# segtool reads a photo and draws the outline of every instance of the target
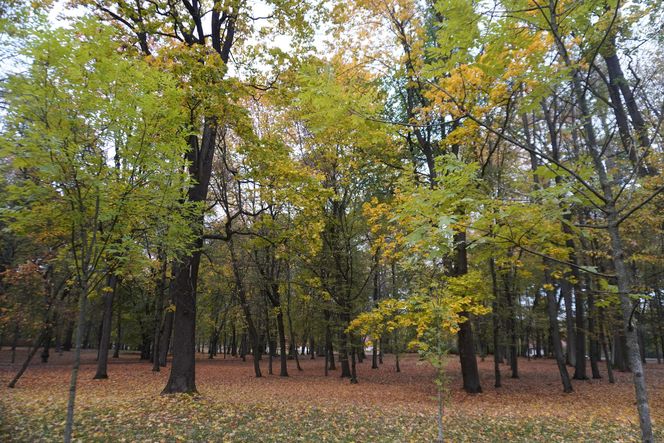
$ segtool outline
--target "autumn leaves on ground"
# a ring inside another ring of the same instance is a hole
[[[139,361],[137,354],[128,353],[110,363],[108,380],[93,380],[95,351],[85,351],[77,399],[74,437],[79,441],[364,441],[368,442],[433,441],[436,435],[435,414],[436,408],[432,369],[412,354],[403,359],[400,373],[395,373],[393,356],[388,355],[378,370],[372,370],[370,360],[358,365],[359,384],[351,385],[332,370],[327,378],[323,374],[323,359],[301,359],[303,371],[297,371],[293,361],[289,379],[267,375],[260,379],[253,377],[251,363],[235,358],[208,360],[201,356],[197,366],[198,396],[161,396],[169,372],[152,373],[150,363]],[[446,441],[558,441],[619,442],[638,441],[639,432],[630,373],[617,373],[616,385],[610,385],[606,379],[574,382],[575,393],[563,395],[553,359],[521,361],[521,379],[503,378],[503,388],[493,388],[493,362],[490,356],[480,365],[484,393],[476,395],[465,394],[460,388],[459,369],[456,356],[449,356],[449,391],[444,420]],[[10,350],[1,350],[0,355],[0,381],[3,385],[0,400],[0,441],[20,442],[61,441],[63,431],[71,355],[57,355],[47,364],[33,363],[15,389],[4,388],[19,366],[9,364]],[[664,365],[648,363],[647,374],[656,435],[664,439],[660,424],[664,418]],[[24,356],[19,351],[16,362]]]

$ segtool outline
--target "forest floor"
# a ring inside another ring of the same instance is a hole
[[[432,442],[436,435],[436,404],[432,369],[412,354],[402,358],[401,373],[395,373],[394,356],[388,355],[379,369],[372,370],[370,359],[357,365],[359,384],[353,385],[339,377],[339,370],[323,376],[323,359],[301,358],[303,371],[297,371],[294,361],[289,361],[289,378],[267,375],[267,357],[262,365],[265,376],[260,379],[253,377],[252,362],[233,358],[208,360],[203,354],[197,364],[197,396],[160,396],[168,376],[168,369],[153,374],[150,363],[140,361],[136,353],[124,353],[120,359],[109,359],[108,380],[93,380],[96,351],[85,351],[79,378],[74,430],[77,441],[125,441],[334,442]],[[602,380],[573,381],[575,393],[563,394],[554,360],[520,360],[520,379],[511,379],[508,366],[502,365],[503,388],[493,388],[493,362],[490,356],[479,364],[484,393],[475,395],[465,394],[460,388],[460,371],[457,356],[449,356],[449,390],[444,418],[445,442],[627,442],[640,441],[631,374],[616,372],[616,385],[609,385],[602,365]],[[0,442],[62,441],[72,353],[53,354],[48,364],[40,364],[38,356],[14,389],[5,388],[19,366],[9,364],[10,351],[6,347],[0,353]],[[664,364],[648,363],[646,372],[657,441],[664,441]],[[26,351],[20,351],[16,361],[21,363]],[[278,360],[274,360],[274,371],[278,374]]]

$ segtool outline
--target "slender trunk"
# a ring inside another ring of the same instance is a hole
[[[152,371],[156,372],[160,372],[160,335],[163,330],[163,311],[164,297],[167,281],[167,269],[168,263],[164,254],[159,254],[161,261],[161,266],[159,279],[157,285],[157,290],[155,296],[155,304],[153,322],[153,337],[152,362],[153,364]]]
[[[630,294],[630,279],[629,272],[624,262],[624,255],[621,238],[617,222],[617,214],[611,208],[607,216],[609,234],[611,238],[613,262],[617,277],[623,318],[624,329],[628,353],[629,365],[632,372],[637,408],[639,414],[642,442],[653,442],[654,439],[645,379],[639,348],[636,329],[633,324],[633,313],[636,308]]]
[[[27,356],[23,364],[15,376],[10,382],[7,386],[10,388],[14,388],[16,384],[21,377],[27,369],[32,359],[37,352],[40,346],[44,339],[47,330],[49,326],[46,325],[33,344],[30,351]]]
[[[585,339],[586,341],[585,329],[585,316],[583,295],[579,284],[578,283],[574,285],[575,304],[576,309],[575,326],[575,349],[576,353],[575,364],[575,370],[573,378],[577,380],[584,380],[588,379],[586,372],[586,360],[585,356],[586,352]],[[578,279],[578,275],[574,277]]]
[[[19,334],[20,330],[18,321],[15,322],[13,338],[11,348],[11,364],[15,363],[17,344],[18,346]]]
[[[509,353],[509,360],[511,372],[511,378],[515,379],[519,379],[518,370],[518,362],[517,343],[515,318],[516,314],[514,306],[513,294],[509,276],[510,276],[511,272],[507,272],[504,278],[505,298],[507,306],[507,329],[510,336]]]
[[[591,370],[593,379],[601,379],[601,376],[598,365],[598,360],[600,359],[596,328],[595,324],[596,310],[594,303],[594,296],[590,290],[588,293],[588,328],[590,339],[590,351],[589,349]]]
[[[268,374],[273,376],[273,357],[275,352],[274,348],[275,344],[272,339],[270,332],[270,320],[269,313],[267,308],[267,304],[265,304],[265,317],[266,333],[266,337],[268,344]]]
[[[107,285],[110,290],[104,293],[104,306],[101,337],[99,348],[96,373],[92,379],[104,379],[108,378],[107,372],[108,352],[110,344],[112,324],[113,300],[117,285],[117,277],[111,273],[108,277]]]
[[[599,339],[605,355],[607,371],[609,383],[611,384],[615,383],[612,365],[611,361],[611,357],[605,336],[604,331],[604,327],[602,323],[599,327],[600,328]]]
[[[329,324],[328,322],[326,325],[326,355],[328,356],[329,370],[336,370],[335,360],[334,355],[334,350],[332,340],[332,336]],[[329,313],[328,316],[329,319]]]
[[[328,369],[329,355],[328,348],[326,345],[325,352],[324,373],[324,376],[327,377],[328,375]]]
[[[244,282],[241,273],[240,265],[235,250],[234,245],[232,240],[228,240],[228,244],[231,257],[231,262],[237,290],[237,295],[247,324],[247,328],[255,350],[258,350],[260,346],[260,339],[257,332],[249,304],[248,303]],[[258,378],[262,376],[260,365],[260,353],[256,351],[253,354],[253,359],[255,376]]]
[[[64,443],[71,443],[72,439],[73,424],[74,418],[74,410],[78,373],[80,365],[80,361],[82,342],[84,330],[85,317],[85,313],[87,305],[88,287],[87,276],[84,276],[81,283],[81,293],[79,294],[78,313],[78,324],[76,329],[75,348],[74,362],[71,375],[67,408],[67,413],[65,425],[64,438]]]
[[[444,443],[443,422],[443,415],[444,411],[443,404],[443,394],[442,387],[438,386],[437,389],[437,400],[438,405],[437,412],[437,436],[436,443]]]
[[[560,286],[565,308],[566,342],[567,340],[566,357],[566,363],[571,366],[576,366],[576,340],[574,328],[574,318],[572,306],[572,285],[568,281],[563,279],[560,283]]]
[[[297,346],[295,342],[295,338],[293,328],[291,313],[291,287],[290,266],[290,262],[286,262],[287,282],[287,289],[286,293],[287,299],[287,317],[289,329],[289,337],[294,350],[294,357],[296,362],[296,366],[298,371],[302,371],[300,364],[298,355],[297,350]]]
[[[118,295],[116,326],[116,339],[114,349],[113,358],[119,358],[119,353],[121,348],[122,336],[121,320],[122,316],[122,297]]]
[[[499,303],[498,296],[497,277],[495,269],[495,262],[492,257],[489,261],[492,283],[493,294],[492,309],[493,343],[494,376],[495,380],[494,386],[497,388],[501,387],[501,377],[499,355],[499,335],[500,331],[499,324]]]
[[[630,295],[631,277],[624,261],[623,241],[619,230],[620,214],[616,209],[611,180],[608,176],[605,165],[601,158],[602,152],[597,140],[592,120],[592,115],[586,99],[586,90],[582,84],[582,75],[576,68],[571,71],[572,87],[581,112],[585,141],[595,169],[601,188],[605,204],[603,210],[606,215],[607,229],[611,242],[613,262],[619,294],[630,367],[633,377],[637,408],[639,415],[642,442],[649,443],[654,441],[645,377],[640,357],[636,331],[632,323],[632,314],[635,308],[634,303]],[[568,67],[573,66],[566,49],[560,40],[556,40],[559,52]],[[554,34],[558,32],[555,7],[551,3],[552,18],[551,22]],[[629,109],[630,104],[626,97]]]
[[[555,294],[552,290],[546,290],[547,300],[547,310],[549,318],[550,328],[550,333],[553,343],[553,349],[555,357],[557,363],[563,386],[563,391],[570,394],[573,390],[563,354],[558,323],[558,307]]]
[[[160,367],[165,367],[167,363],[167,359],[169,351],[172,335],[174,314],[171,308],[166,311],[164,319],[164,327],[161,333],[159,347],[159,363]]]
[[[288,357],[286,349],[285,327],[284,324],[283,313],[280,306],[278,306],[277,317],[276,315],[278,329],[280,352],[280,377],[287,377],[289,376],[287,368],[287,359]]]

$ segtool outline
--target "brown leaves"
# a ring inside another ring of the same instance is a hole
[[[137,354],[124,354],[120,360],[110,360],[108,380],[93,380],[95,351],[85,351],[77,398],[75,437],[81,441],[386,441],[432,441],[435,437],[435,410],[433,372],[429,365],[418,363],[415,355],[407,355],[401,360],[402,373],[394,372],[394,358],[389,354],[378,370],[372,370],[370,360],[358,365],[359,385],[351,385],[334,370],[325,379],[321,360],[302,359],[303,372],[291,371],[291,377],[268,376],[258,379],[252,377],[251,363],[232,358],[197,361],[197,384],[201,395],[160,396],[169,372],[152,373],[148,362],[139,362]],[[574,394],[562,394],[554,363],[550,360],[521,362],[521,380],[503,379],[503,388],[492,389],[493,361],[479,362],[484,394],[468,395],[461,391],[458,361],[451,357],[449,371],[451,393],[444,424],[447,441],[637,441],[639,433],[629,373],[617,373],[617,385],[609,385],[606,380],[575,381]],[[71,355],[54,356],[48,365],[33,364],[15,390],[4,389],[0,398],[0,441],[60,441],[63,429]],[[651,406],[656,426],[664,417],[664,367],[649,363],[647,375],[651,388]],[[16,369],[8,364],[9,349],[0,352],[0,382],[6,383]]]

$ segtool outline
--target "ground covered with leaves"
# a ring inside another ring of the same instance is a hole
[[[432,369],[411,354],[402,360],[402,372],[395,373],[393,356],[387,356],[379,369],[372,371],[370,360],[358,365],[359,384],[353,385],[339,378],[339,370],[323,377],[323,359],[302,359],[303,372],[297,371],[294,362],[289,362],[290,378],[265,375],[262,379],[254,379],[251,364],[235,358],[208,360],[202,356],[197,366],[198,395],[160,396],[169,372],[152,373],[149,363],[139,361],[137,354],[127,353],[109,363],[109,380],[93,380],[95,352],[85,352],[79,379],[74,436],[77,441],[169,441],[336,442],[405,442],[434,441],[436,434],[436,404]],[[451,355],[449,367],[449,392],[444,421],[446,442],[546,441],[629,442],[639,440],[638,423],[630,374],[617,373],[617,383],[611,386],[605,379],[574,382],[575,393],[563,395],[553,360],[521,361],[521,379],[511,379],[505,366],[502,389],[493,388],[493,363],[490,358],[480,364],[484,394],[468,395],[461,390],[458,361]],[[17,442],[62,441],[70,369],[71,353],[52,356],[49,364],[34,363],[13,390],[5,387],[19,366],[9,364],[9,350],[0,352],[0,441]],[[648,363],[647,376],[657,440],[664,440],[664,365]],[[267,373],[267,360],[262,370]]]

